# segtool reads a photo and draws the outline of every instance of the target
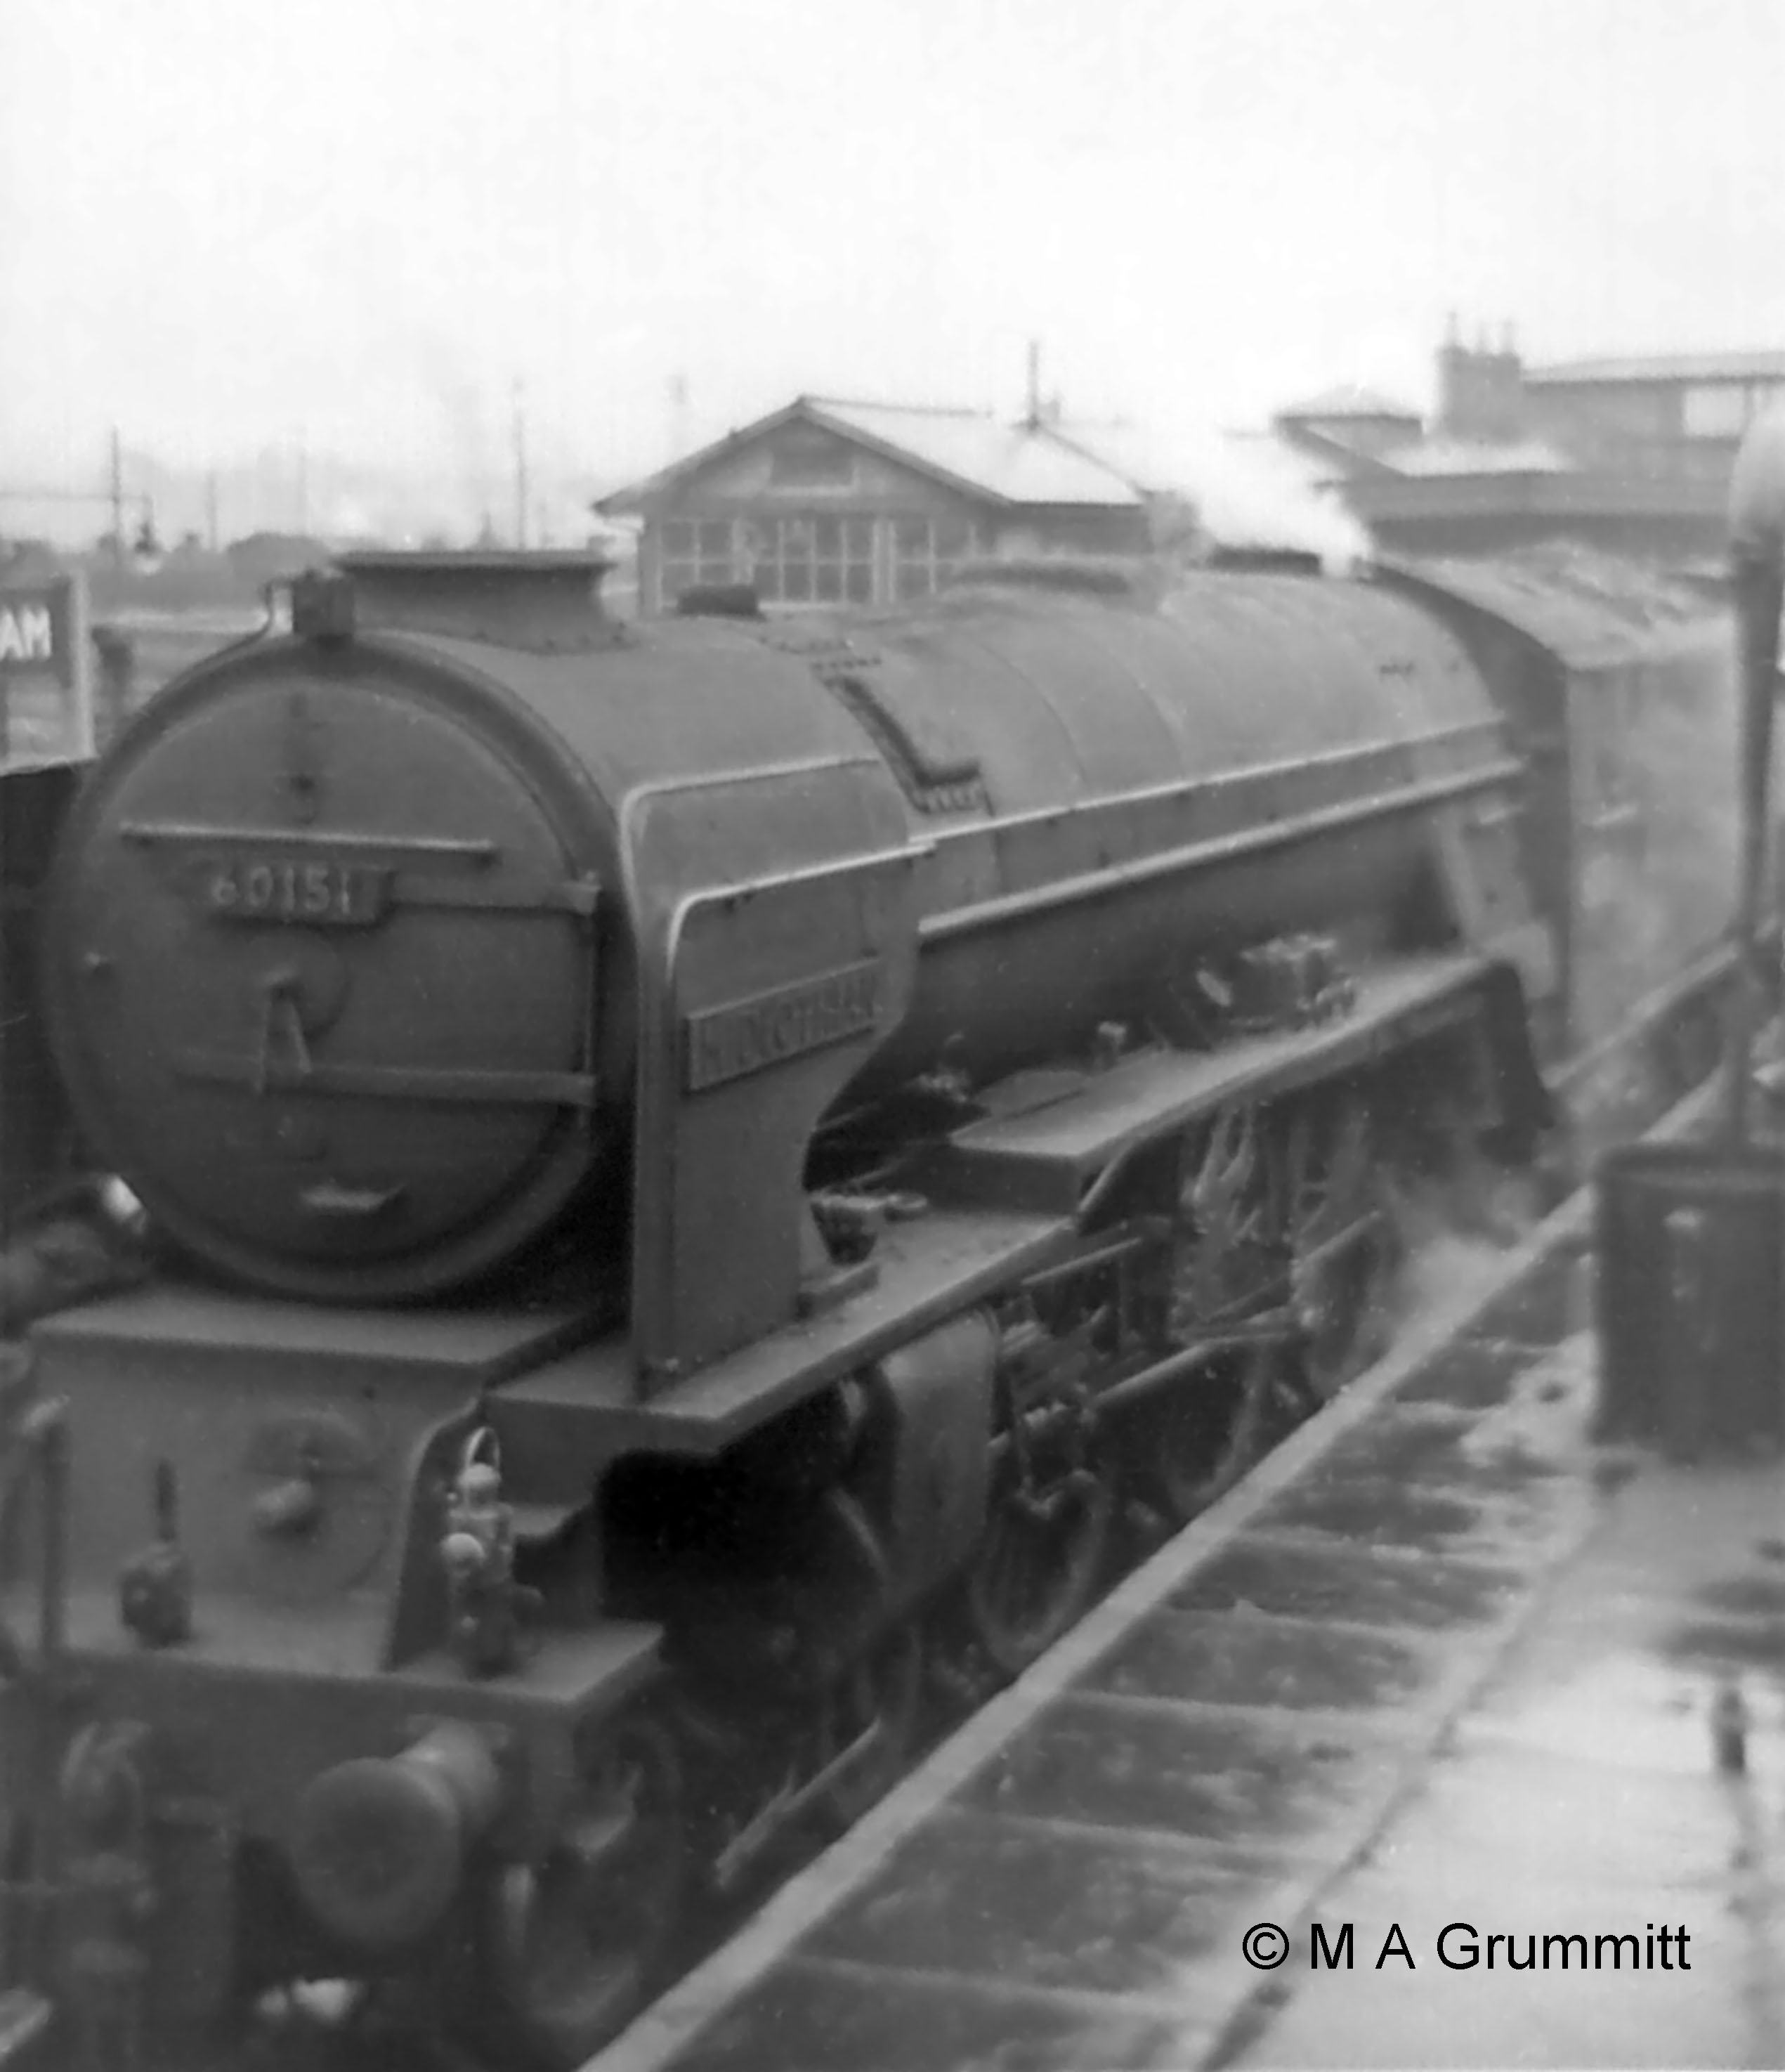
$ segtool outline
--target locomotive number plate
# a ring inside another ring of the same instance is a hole
[[[256,853],[216,855],[205,860],[202,878],[203,908],[212,917],[230,921],[286,923],[312,927],[367,927],[381,919],[388,902],[388,872],[380,867]]]

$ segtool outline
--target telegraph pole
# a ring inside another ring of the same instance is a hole
[[[517,376],[513,388],[512,431],[515,477],[515,534],[517,548],[524,551],[527,545],[528,482],[523,384]]]
[[[126,553],[124,533],[124,508],[121,437],[118,430],[114,425],[110,432],[109,456],[110,467],[109,492],[112,516],[112,534],[114,564],[121,574]]]

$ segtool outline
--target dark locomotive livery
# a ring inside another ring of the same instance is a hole
[[[1575,661],[1519,615],[1425,578],[1341,582],[1291,572],[1193,573],[1159,601],[974,585],[897,621],[613,624],[586,557],[356,557],[299,587],[292,630],[225,650],[157,697],[87,778],[35,909],[41,1014],[90,1169],[124,1175],[150,1223],[123,1286],[39,1320],[5,1397],[2,1953],[13,1979],[47,1991],[96,2065],[146,2037],[188,2037],[295,1977],[418,1980],[449,2019],[551,2065],[574,2064],[638,2004],[690,1880],[732,1885],[798,1823],[851,1817],[895,1775],[925,1671],[970,1683],[1017,1672],[1083,1609],[1125,1492],[1187,1518],[1368,1355],[1394,1241],[1385,1175],[1397,1159],[1526,1156],[1553,1120],[1543,1074],[1709,941],[1716,906],[1668,915],[1648,971],[1594,967],[1628,882],[1590,874],[1629,832],[1582,817]],[[1619,666],[1702,742],[1732,726],[1719,628],[1625,631]],[[1635,796],[1643,841],[1705,839],[1664,824],[1667,783]]]

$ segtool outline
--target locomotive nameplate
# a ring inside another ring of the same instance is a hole
[[[700,1092],[780,1063],[793,1057],[847,1039],[873,1028],[880,1005],[880,965],[865,961],[683,1018],[684,1085],[689,1092]]]
[[[383,918],[388,902],[390,873],[380,866],[269,853],[258,849],[251,853],[226,852],[204,858],[199,878],[204,911],[216,919],[253,923],[289,923],[310,927],[363,927],[374,926]]]

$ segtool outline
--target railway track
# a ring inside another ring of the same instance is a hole
[[[1596,1479],[1585,1454],[1590,1194],[1578,1191],[1515,1247],[1436,1296],[1392,1351],[1214,1506],[1121,1581],[1050,1654],[954,1733],[846,1837],[810,1863],[586,2068],[586,2072],[740,2072],[766,2064],[810,2072],[1218,2063],[1269,1984],[1241,1951],[1248,1923],[1297,1923],[1377,1833],[1596,1518]],[[1703,1091],[1672,1111],[1653,1134],[1689,1134],[1706,1108]]]

